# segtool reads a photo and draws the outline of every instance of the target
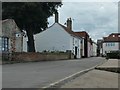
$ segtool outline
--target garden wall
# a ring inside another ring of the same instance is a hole
[[[15,53],[12,55],[12,59],[10,60],[14,61],[12,60],[17,61],[45,61],[58,60],[68,59],[72,59],[75,57],[70,53],[34,53],[30,52],[28,53]]]

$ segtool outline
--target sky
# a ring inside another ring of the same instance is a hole
[[[118,4],[117,0],[116,2],[111,0],[107,1],[102,0],[102,2],[98,2],[94,0],[92,1],[94,2],[89,2],[89,0],[88,0],[85,2],[79,1],[79,2],[75,0],[76,1],[66,2],[68,1],[63,2],[63,3],[62,7],[58,8],[59,18],[59,23],[60,23],[64,25],[65,21],[66,23],[67,18],[71,17],[72,19],[72,25],[73,25],[72,27],[73,31],[77,32],[78,31],[86,31],[95,42],[98,40],[96,39],[103,39],[101,38],[107,36],[112,33],[117,33],[118,31]],[[49,23],[49,27],[50,26],[54,23],[54,15],[48,19]]]

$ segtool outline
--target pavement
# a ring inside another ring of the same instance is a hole
[[[61,86],[61,88],[119,88],[118,81],[120,78],[120,74],[113,71],[111,73],[110,69],[117,68],[119,68],[118,62],[119,64],[120,60],[116,59],[110,59],[103,64],[99,66],[98,67],[98,68],[92,70],[76,78]],[[108,68],[106,70],[102,69],[104,68]]]
[[[106,67],[110,68],[113,68],[118,67],[116,68],[120,67],[118,64],[119,62],[120,64],[120,60],[116,59],[108,59],[108,61],[103,64],[97,67],[104,68],[102,67],[108,68]]]

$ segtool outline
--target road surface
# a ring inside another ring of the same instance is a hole
[[[84,70],[90,68],[99,64],[105,61],[105,59],[98,57],[94,57],[90,58],[80,59],[73,60],[69,60],[55,61],[39,62],[20,63],[14,64],[3,65],[2,68],[2,88],[40,88],[48,85],[57,81],[73,74],[82,70]]]

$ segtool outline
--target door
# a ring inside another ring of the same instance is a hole
[[[75,45],[75,58],[77,58],[77,47]]]

